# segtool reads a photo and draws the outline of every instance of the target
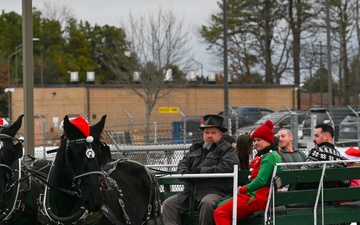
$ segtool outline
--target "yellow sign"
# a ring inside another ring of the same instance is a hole
[[[159,113],[179,113],[179,108],[175,107],[159,107]]]

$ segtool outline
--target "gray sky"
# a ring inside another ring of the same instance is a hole
[[[184,15],[185,22],[189,27],[192,32],[193,39],[191,45],[193,48],[194,59],[203,64],[205,76],[209,72],[222,70],[220,66],[214,66],[214,61],[210,59],[213,57],[206,51],[206,45],[202,44],[199,35],[196,31],[201,25],[209,23],[212,14],[218,11],[217,0],[130,0],[105,0],[101,1],[97,0],[63,0],[57,1],[56,5],[61,6],[66,6],[72,9],[75,16],[78,20],[84,20],[88,21],[92,24],[121,26],[122,22],[126,22],[130,12],[135,15],[142,13],[146,13],[158,10],[160,5],[163,9],[171,9],[181,17]],[[1,0],[1,4],[0,9],[6,12],[15,11],[21,15],[22,0]],[[44,2],[53,2],[48,0],[32,0],[33,7],[42,8]],[[200,67],[197,73],[200,74]]]

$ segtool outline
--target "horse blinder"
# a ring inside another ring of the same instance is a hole
[[[19,142],[18,143],[14,145],[14,153],[15,159],[21,158],[23,155],[23,151],[22,144],[23,143]]]

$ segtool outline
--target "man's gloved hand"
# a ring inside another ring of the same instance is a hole
[[[193,174],[195,174],[200,173],[201,169],[202,168],[196,167],[194,168],[193,168],[189,171]]]

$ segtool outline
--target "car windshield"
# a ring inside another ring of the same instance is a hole
[[[259,125],[264,124],[266,120],[270,120],[274,123],[276,123],[280,120],[286,115],[290,113],[288,112],[274,112],[276,113],[271,113],[263,117],[254,124]]]
[[[354,115],[348,115],[348,117],[347,115],[341,123],[343,124],[344,123],[356,123],[357,121],[357,117]]]
[[[331,121],[331,120],[326,112],[311,112],[311,115],[316,115],[316,119],[317,123],[327,123]],[[304,119],[304,127],[308,127],[311,126],[311,119],[310,114],[309,114],[306,119],[305,121]]]

